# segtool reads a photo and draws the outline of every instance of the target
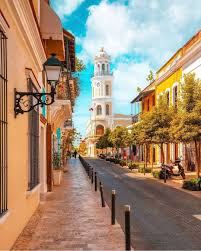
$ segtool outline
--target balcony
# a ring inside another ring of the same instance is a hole
[[[113,76],[113,73],[111,73],[108,71],[99,71],[101,72],[97,72],[93,75],[96,76]]]

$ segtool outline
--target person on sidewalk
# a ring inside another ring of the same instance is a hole
[[[75,160],[77,156],[77,151],[75,149],[74,154]]]

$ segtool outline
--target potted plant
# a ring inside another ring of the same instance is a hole
[[[60,154],[58,153],[54,153],[53,158],[53,183],[56,187],[56,185],[60,185],[62,176],[62,172],[61,161]]]

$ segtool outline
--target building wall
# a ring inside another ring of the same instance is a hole
[[[156,87],[156,100],[158,99],[160,95],[164,95],[167,92],[169,92],[169,97],[170,105],[173,105],[173,88],[177,85],[179,91],[180,86],[180,82],[182,77],[182,68],[180,68],[167,78],[159,84]],[[164,145],[164,154],[165,160],[168,164],[171,160],[173,160],[180,155],[179,154],[181,151],[181,145],[177,146],[176,144],[167,144],[169,145]],[[156,145],[156,158],[157,163],[160,163],[161,161],[161,150],[158,145],[157,147]]]
[[[151,110],[154,105],[155,107],[155,92],[154,92],[152,93],[151,93],[145,97],[143,98],[142,103],[142,113],[147,112]]]
[[[7,39],[8,67],[8,210],[6,214],[0,217],[0,249],[6,250],[10,249],[16,239],[38,206],[39,202],[40,187],[38,186],[28,193],[28,168],[29,164],[28,151],[29,147],[28,142],[28,114],[18,115],[16,119],[14,116],[14,87],[19,91],[27,91],[27,81],[25,73],[25,68],[31,68],[37,78],[39,73],[38,69],[38,65],[29,48],[29,46],[26,41],[27,38],[23,30],[17,25],[21,25],[14,19],[14,14],[12,5],[12,1],[2,0],[0,2],[0,7],[10,27],[6,32]],[[27,14],[29,15],[30,8]],[[39,86],[36,87],[40,90]]]

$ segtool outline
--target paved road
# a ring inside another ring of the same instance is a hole
[[[117,193],[117,219],[123,228],[123,221],[124,217],[123,210],[125,204],[130,204],[132,209],[131,218],[132,245],[134,246],[134,249],[147,250],[201,250],[201,221],[192,215],[201,215],[201,199],[195,197],[191,195],[168,186],[166,186],[153,180],[141,178],[134,178],[129,176],[130,171],[102,160],[88,159],[87,161],[95,168],[102,183],[103,181],[105,198],[110,207],[110,194],[112,189],[116,189]]]

